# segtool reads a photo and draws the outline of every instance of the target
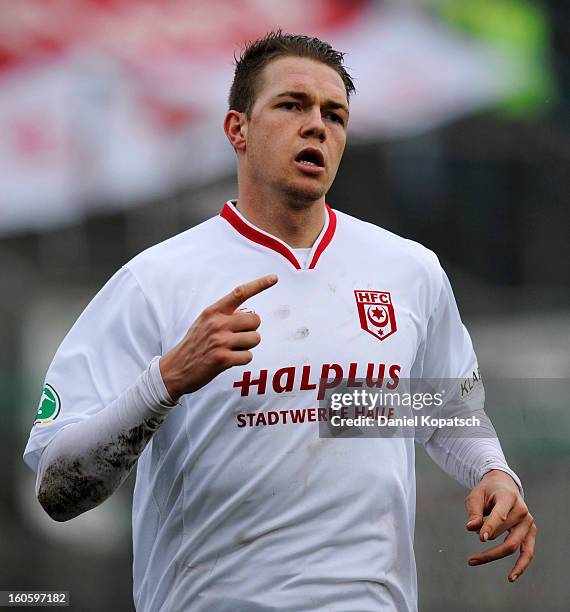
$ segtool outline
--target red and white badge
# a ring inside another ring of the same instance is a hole
[[[383,340],[395,333],[397,329],[394,307],[393,307],[390,293],[385,291],[359,290],[354,290],[359,315],[361,328],[374,336],[379,340]]]

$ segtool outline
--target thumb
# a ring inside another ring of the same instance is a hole
[[[470,531],[479,531],[483,524],[484,500],[484,493],[481,487],[475,487],[467,497],[465,501],[465,504],[467,512],[467,519],[466,528]]]

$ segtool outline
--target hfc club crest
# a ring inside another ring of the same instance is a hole
[[[383,340],[395,333],[397,330],[394,308],[391,301],[390,293],[385,291],[354,290],[360,320],[361,328],[374,336],[379,340]]]

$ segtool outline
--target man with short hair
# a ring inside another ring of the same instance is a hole
[[[414,439],[406,436],[339,438],[319,436],[319,426],[331,420],[331,411],[321,405],[327,393],[343,385],[373,392],[396,388],[403,379],[470,380],[466,394],[483,394],[471,341],[459,318],[452,291],[435,255],[424,247],[330,208],[324,201],[344,153],[353,83],[342,63],[343,55],[318,39],[275,32],[247,46],[237,63],[224,129],[238,159],[239,199],[225,203],[220,215],[139,254],[112,277],[79,318],[59,348],[46,376],[46,390],[24,457],[37,474],[37,498],[51,517],[63,522],[100,504],[123,482],[134,464],[138,463],[133,505],[134,599],[138,612],[186,610],[416,610],[417,600],[413,539],[415,512]],[[467,528],[487,542],[508,531],[506,541],[469,558],[472,566],[522,551],[508,578],[513,582],[532,560],[536,528],[521,495],[520,482],[507,465],[497,439],[464,437],[437,427],[417,436],[438,464],[469,488]],[[441,413],[451,417],[453,401],[445,401]]]

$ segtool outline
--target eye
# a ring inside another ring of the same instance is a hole
[[[284,102],[279,105],[280,108],[284,108],[287,110],[293,110],[296,108],[298,108],[298,103],[294,102]]]
[[[328,113],[328,116],[333,122],[338,123],[341,125],[344,125],[344,119],[339,115],[335,113]]]

